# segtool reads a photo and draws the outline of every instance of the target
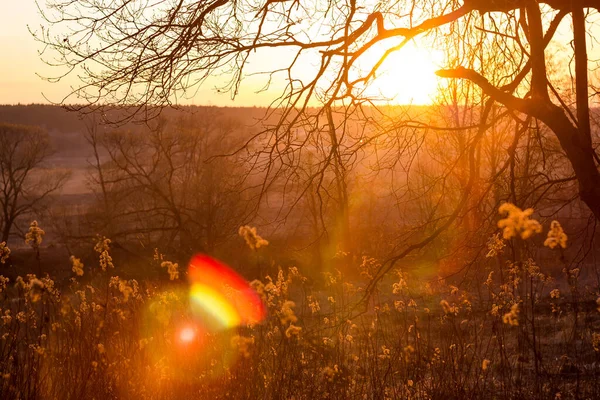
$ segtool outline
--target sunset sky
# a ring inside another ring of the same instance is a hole
[[[44,22],[38,10],[34,0],[24,0],[4,3],[0,15],[0,51],[2,55],[2,62],[0,66],[0,104],[60,102],[70,91],[71,87],[77,86],[77,77],[73,74],[56,83],[47,82],[41,77],[53,77],[60,74],[61,69],[49,67],[39,58],[39,52],[43,50],[42,45],[35,40],[27,28],[39,33]],[[385,71],[378,77],[378,85],[369,88],[367,93],[374,96],[394,97],[398,103],[427,104],[434,93],[438,82],[434,73],[442,59],[441,54],[431,53],[410,43],[403,51],[402,57],[408,57],[413,63],[401,62],[396,54],[389,58],[385,65],[402,65],[400,73],[393,75]],[[185,104],[229,106],[267,106],[283,90],[284,81],[276,82],[268,92],[256,93],[264,85],[265,77],[247,77],[244,81],[240,93],[233,102],[227,94],[217,94],[215,88],[221,82],[217,79],[207,82],[199,92],[190,98],[180,101]],[[261,70],[269,70],[280,57],[276,54],[268,54],[253,63],[251,69]],[[397,79],[401,75],[405,79]],[[312,69],[307,64],[307,70]]]
[[[38,53],[44,48],[35,40],[27,28],[39,33],[44,22],[38,10],[34,0],[4,2],[0,15],[0,52],[2,59],[0,66],[0,104],[61,102],[79,82],[75,73],[56,83],[51,83],[41,78],[59,76],[64,69],[50,67],[41,60]],[[430,104],[440,80],[433,73],[443,65],[443,54],[411,42],[399,53],[393,53],[386,62],[376,82],[369,87],[366,93],[370,95],[394,99],[392,103],[401,103]],[[284,80],[276,81],[268,92],[256,93],[264,85],[266,77],[252,76],[245,78],[238,96],[233,102],[228,94],[220,94],[216,92],[216,87],[223,83],[223,79],[218,77],[205,83],[201,90],[185,99],[179,100],[180,104],[231,106],[267,106],[283,91]],[[253,59],[246,72],[273,70],[282,59],[281,54],[267,53]],[[567,17],[562,25],[569,29],[570,21]],[[304,70],[309,71],[314,69],[307,63]],[[592,47],[592,59],[599,57],[593,57],[597,49]],[[43,6],[45,0],[39,2]],[[72,97],[69,102],[76,101]]]
[[[5,104],[18,103],[43,102],[42,91],[55,96],[59,93],[58,88],[42,81],[35,73],[44,69],[44,65],[37,56],[37,46],[27,29],[27,23],[33,28],[40,25],[41,19],[37,14],[34,0],[3,2],[0,14],[0,52],[2,56],[0,64],[0,103]]]
[[[50,83],[40,77],[53,77],[60,73],[60,69],[50,67],[40,60],[38,53],[44,48],[30,34],[28,27],[33,31],[40,31],[40,27],[44,22],[39,12],[34,0],[22,0],[2,3],[0,17],[0,52],[2,56],[0,66],[0,104],[35,103],[60,102],[69,92],[70,87],[77,85],[77,77],[73,75],[65,78],[59,83]],[[268,105],[273,98],[273,94],[256,95],[253,90],[244,90],[234,103],[227,94],[218,94],[208,86],[191,99],[183,102],[188,104],[230,106]],[[43,6],[44,0],[39,3]]]

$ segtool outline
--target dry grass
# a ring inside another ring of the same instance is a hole
[[[523,259],[524,251],[514,251],[510,258],[503,253],[506,245],[523,250],[526,245],[522,229],[539,229],[524,219],[521,227],[514,221],[512,235],[491,239],[487,261],[480,266],[484,281],[466,291],[440,280],[422,280],[401,271],[379,283],[364,303],[365,291],[373,271],[378,268],[377,260],[364,257],[361,264],[362,279],[347,280],[339,270],[324,274],[320,285],[309,285],[299,269],[279,270],[275,276],[251,283],[268,307],[268,318],[260,324],[204,335],[194,345],[184,346],[176,340],[179,327],[191,319],[187,304],[187,285],[177,265],[160,259],[170,283],[153,283],[121,280],[110,256],[110,242],[101,240],[96,247],[99,265],[88,268],[73,257],[73,276],[68,286],[58,289],[51,279],[29,275],[14,282],[1,281],[0,398],[81,399],[140,398],[157,399],[200,398],[372,399],[555,398],[598,398],[600,391],[595,383],[600,359],[600,314],[596,308],[596,293],[584,293],[578,286],[578,271],[565,270],[571,293],[552,292],[555,283],[532,259]]]

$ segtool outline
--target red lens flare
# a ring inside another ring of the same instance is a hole
[[[207,329],[214,331],[223,330],[250,323],[257,323],[263,320],[267,314],[263,303],[258,295],[242,277],[224,263],[205,255],[195,255],[190,262],[188,274],[191,286],[190,293],[190,304],[193,314],[206,325]]]

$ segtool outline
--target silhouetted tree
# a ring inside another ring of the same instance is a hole
[[[579,197],[600,220],[600,160],[595,150],[597,140],[592,133],[589,103],[587,37],[591,28],[586,23],[588,11],[600,8],[600,3],[592,0],[500,0],[357,2],[328,1],[307,3],[296,1],[159,1],[150,5],[129,0],[112,1],[96,0],[48,0],[47,20],[58,27],[71,29],[65,36],[54,36],[44,29],[37,38],[54,50],[60,64],[72,71],[82,72],[82,85],[71,94],[87,100],[86,109],[102,108],[106,105],[126,106],[128,118],[149,119],[216,74],[225,82],[221,89],[236,95],[249,63],[255,64],[263,54],[284,49],[276,67],[264,62],[266,89],[278,75],[288,83],[275,97],[271,114],[278,122],[269,125],[261,137],[267,148],[255,156],[275,168],[265,168],[265,182],[278,178],[278,167],[299,168],[303,147],[315,137],[331,135],[332,129],[327,129],[327,110],[343,109],[346,117],[354,115],[369,123],[367,142],[386,130],[381,120],[388,118],[388,124],[410,136],[414,126],[408,114],[373,118],[374,112],[366,109],[373,99],[363,90],[375,80],[386,58],[418,36],[449,54],[445,68],[437,72],[440,77],[471,82],[478,91],[473,97],[475,125],[468,128],[473,133],[460,144],[461,193],[443,213],[438,206],[428,220],[435,221],[426,232],[390,259],[386,271],[407,254],[430,244],[472,206],[472,193],[482,191],[478,181],[480,144],[498,118],[510,116],[514,125],[515,144],[525,131],[540,124],[544,129],[537,130],[540,143],[550,143],[542,135],[553,136],[570,167],[557,179],[577,178]],[[559,68],[550,68],[551,42],[559,41],[558,28],[568,15],[572,21],[572,48],[563,50],[564,58],[551,60]],[[574,60],[572,101],[567,92],[556,87],[558,80],[568,78],[569,54]],[[307,134],[300,138],[294,133],[299,127]],[[513,159],[515,146],[506,149]],[[436,132],[446,128],[438,126],[428,127]],[[400,157],[411,143],[397,152]],[[361,141],[349,145],[359,149]],[[343,135],[345,130],[336,130],[335,135]]]
[[[52,154],[47,133],[38,127],[0,123],[0,204],[1,208],[0,221],[1,236],[0,241],[7,241],[18,217],[32,211],[48,197],[62,186],[68,175],[64,172],[48,170],[43,168],[43,162]]]
[[[94,150],[92,181],[99,195],[98,216],[94,229],[113,238],[144,238],[144,243],[151,243],[164,249],[172,249],[186,255],[199,250],[212,253],[219,244],[236,233],[239,227],[255,209],[255,203],[252,198],[252,191],[246,183],[247,170],[242,158],[218,156],[231,150],[242,138],[236,123],[219,117],[215,112],[208,112],[191,120],[167,122],[161,119],[152,129],[130,130],[120,129],[102,133],[92,127],[87,135]]]

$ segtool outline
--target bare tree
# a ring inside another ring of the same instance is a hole
[[[236,123],[225,119],[212,112],[207,112],[190,120],[160,121],[151,129],[115,130],[102,133],[92,127],[88,133],[88,139],[94,150],[92,182],[99,192],[98,217],[94,229],[113,238],[143,238],[145,243],[149,243],[187,255],[194,251],[202,250],[210,253],[225,240],[236,233],[240,223],[248,219],[255,207],[251,190],[246,182],[247,172],[243,159],[234,157],[223,158],[218,156],[231,150],[243,137]]]
[[[223,73],[227,79],[223,89],[236,94],[248,63],[260,49],[289,48],[295,53],[286,69],[263,71],[269,78],[281,73],[289,84],[274,105],[284,106],[281,121],[288,119],[288,124],[278,124],[272,136],[282,141],[281,129],[287,130],[300,121],[310,102],[318,98],[326,107],[347,102],[360,106],[362,89],[374,79],[385,58],[419,35],[455,38],[468,42],[463,26],[471,26],[484,33],[477,45],[464,51],[478,50],[481,57],[475,67],[466,68],[455,61],[453,67],[437,72],[440,76],[452,79],[467,79],[479,86],[486,97],[512,111],[538,119],[556,135],[579,183],[579,195],[596,217],[600,219],[600,176],[591,133],[588,100],[588,57],[586,47],[586,14],[600,6],[596,1],[547,0],[540,2],[527,0],[489,1],[475,0],[434,2],[416,1],[358,3],[333,1],[310,3],[291,1],[264,2],[219,0],[203,2],[181,0],[174,2],[159,1],[150,5],[130,0],[111,1],[93,0],[73,1],[50,0],[47,20],[70,30],[63,36],[52,36],[45,30],[39,34],[40,40],[52,47],[58,55],[57,62],[73,71],[83,67],[83,84],[72,94],[85,98],[90,105],[117,104],[129,106],[132,112],[145,118],[204,81],[214,73]],[[565,102],[553,84],[546,64],[548,44],[555,36],[559,24],[570,13],[573,23],[573,51],[576,100],[575,109]],[[320,57],[320,62],[309,77],[298,77],[295,68],[305,57]],[[485,73],[499,64],[508,69],[507,73],[497,77]],[[374,59],[370,53],[379,44],[387,48],[382,57]],[[366,70],[356,67],[360,62],[369,66]],[[455,60],[459,61],[471,55],[460,54]],[[445,40],[452,46],[456,40]]]
[[[23,215],[32,211],[62,186],[68,177],[67,173],[54,171],[43,168],[43,163],[52,154],[47,133],[38,127],[0,123],[0,180],[0,206],[2,207],[0,217],[1,241],[7,241],[18,218]]]
[[[495,227],[493,216],[476,221],[478,207],[490,211],[498,201],[510,200],[529,207],[558,185],[572,191],[571,180],[576,179],[578,196],[596,219],[600,219],[600,160],[595,150],[599,140],[591,128],[588,73],[593,62],[587,55],[587,37],[593,28],[588,14],[600,8],[598,1],[533,0],[494,0],[369,2],[365,3],[333,1],[305,3],[296,1],[159,1],[150,6],[131,0],[110,1],[100,0],[48,0],[49,8],[45,18],[65,36],[54,36],[45,29],[37,37],[58,56],[54,63],[81,74],[83,83],[71,95],[87,100],[84,107],[73,107],[85,112],[117,105],[126,113],[112,122],[150,119],[215,75],[224,80],[221,89],[235,96],[249,68],[261,55],[282,50],[291,58],[279,60],[276,68],[264,63],[265,90],[274,79],[285,79],[287,86],[275,95],[263,130],[253,138],[265,146],[252,153],[254,170],[263,175],[263,190],[272,187],[274,182],[284,181],[284,187],[295,170],[301,170],[307,144],[331,142],[325,148],[332,157],[321,158],[298,193],[321,188],[318,177],[334,176],[331,204],[338,203],[341,220],[348,221],[347,191],[342,185],[345,180],[343,158],[369,146],[386,150],[392,176],[397,165],[405,163],[407,180],[419,159],[438,162],[415,182],[400,182],[409,199],[442,188],[440,199],[425,198],[417,215],[407,206],[404,213],[413,225],[400,228],[391,250],[366,293],[402,259],[442,240],[451,227],[471,218],[472,227],[484,221],[487,227]],[[469,82],[471,112],[469,118],[449,121],[415,119],[410,112],[395,112],[375,105],[364,89],[374,82],[387,57],[395,51],[402,55],[403,47],[418,36],[427,44],[446,51],[445,67],[436,74],[451,81]],[[457,145],[444,161],[423,153],[427,131],[437,134],[456,130]],[[364,128],[361,136],[348,141],[339,123],[334,130],[328,121],[332,111],[343,113],[343,121],[354,117]],[[564,36],[556,33],[568,16],[573,21],[571,47],[564,48],[562,59],[552,58],[553,48]],[[493,150],[504,154],[489,157],[494,171],[481,171],[481,159],[500,126],[508,142],[495,144]],[[573,200],[563,194],[563,205]],[[485,172],[490,181],[481,182]]]

